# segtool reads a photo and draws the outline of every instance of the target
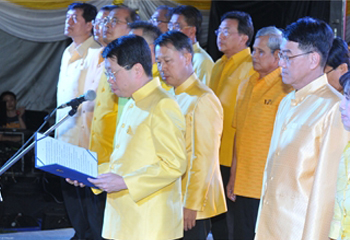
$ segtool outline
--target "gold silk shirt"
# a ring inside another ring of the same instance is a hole
[[[254,72],[250,50],[251,49],[247,48],[227,59],[226,55],[225,55],[215,63],[213,68],[209,86],[218,97],[222,105],[224,113],[223,133],[222,135],[220,153],[220,164],[225,166],[230,167],[232,163],[232,157],[234,142],[235,130],[232,125],[235,108],[238,87],[242,80],[249,78]]]
[[[194,73],[183,83],[175,89],[176,98],[186,119],[186,134],[185,134],[188,163],[186,172],[182,177],[182,190],[184,202],[184,207],[190,209],[197,211],[197,219],[203,219],[212,217],[220,214],[226,211],[226,205],[223,185],[221,177],[219,159],[220,137],[221,139],[223,120],[223,111],[219,100],[215,95],[212,90],[199,80]]]
[[[259,73],[253,74],[250,78],[243,81],[239,87],[233,126],[236,130],[236,142],[235,146],[237,161],[234,191],[236,195],[252,198],[259,199],[261,195],[261,189],[264,171],[274,125],[275,118],[280,101],[290,92],[292,91],[292,87],[283,83],[281,76],[281,68],[277,69],[259,80]]]
[[[347,144],[350,136],[343,128],[339,111],[339,102],[342,95],[329,85],[325,73],[318,78],[301,89],[290,93],[281,101],[275,121],[267,162],[264,174],[263,186],[257,223],[256,240],[274,239],[293,240],[320,240],[327,239],[333,214],[336,185],[336,177],[343,146]]]
[[[341,158],[338,172],[337,185],[336,196],[334,208],[334,212],[333,219],[331,225],[331,229],[329,235],[330,238],[335,239],[349,240],[350,238],[350,177],[350,141],[345,148],[343,154]]]
[[[198,40],[197,42],[192,45],[194,53],[193,56],[192,62],[194,70],[199,80],[201,80],[205,85],[209,86],[210,79],[212,70],[214,63],[211,57],[204,49],[200,47]]]
[[[66,48],[62,56],[59,78],[57,88],[57,105],[59,106],[83,94],[89,90],[96,90],[98,86],[103,67],[98,62],[101,49],[100,45],[94,40],[93,36],[92,36],[77,46],[73,43]],[[81,104],[78,108],[77,112],[74,116],[67,119],[55,132],[55,137],[60,140],[86,148],[89,147],[91,124],[93,116],[95,101],[88,101]],[[65,108],[56,110],[56,122],[68,114],[71,109],[69,106]]]
[[[111,154],[113,150],[113,141],[116,128],[117,117],[118,109],[118,98],[112,91],[107,81],[107,78],[105,74],[102,74],[100,82],[97,91],[97,95],[95,101],[95,109],[92,122],[90,144],[89,149],[97,153],[98,159],[99,164],[108,162]]]
[[[184,117],[174,98],[161,88],[159,81],[156,79],[151,81],[135,92],[125,106],[117,127],[113,153],[106,170],[102,165],[100,170],[117,174],[123,177],[128,189],[117,192],[107,194],[107,198],[102,235],[105,239],[159,240],[170,239],[176,239],[183,236],[183,215],[181,193],[181,176],[185,173],[187,165],[185,141],[184,137],[186,124]]]

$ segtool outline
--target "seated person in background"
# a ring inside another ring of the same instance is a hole
[[[345,213],[350,212],[350,183],[349,179],[350,165],[349,158],[350,160],[350,143],[348,143],[345,148],[341,157],[340,164],[338,169],[337,186],[336,196],[334,208],[334,213],[331,225],[329,236],[330,239],[350,239],[350,215]],[[339,108],[342,118],[342,122],[345,130],[350,131],[350,102],[349,98],[350,92],[350,72],[346,72],[345,74],[341,76],[339,80],[340,84],[344,90],[344,94],[341,102]]]
[[[6,102],[6,124],[0,127],[7,128],[11,128],[26,129],[26,125],[23,116],[25,112],[25,108],[23,107],[16,109],[17,100],[16,99],[16,95],[12,92],[8,91],[6,91],[1,94],[0,99],[2,101]],[[16,142],[21,140],[21,136],[8,136],[1,134],[0,135],[0,141],[12,141]]]
[[[6,125],[1,127],[8,128],[13,128],[26,129],[26,127],[25,123],[23,119],[23,115],[25,111],[25,108],[23,107],[16,109],[17,99],[16,101],[16,96],[13,92],[7,91],[2,93],[0,97],[1,101],[7,102],[6,103]]]
[[[339,78],[348,71],[350,63],[349,56],[349,52],[348,45],[344,40],[339,37],[338,37],[333,40],[333,42],[332,47],[331,47],[327,61],[324,71],[327,74],[328,82],[332,87],[334,87],[337,91],[342,92],[343,88],[340,84],[339,82]]]

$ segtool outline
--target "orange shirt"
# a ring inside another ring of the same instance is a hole
[[[227,59],[226,55],[225,55],[215,63],[210,80],[209,87],[212,89],[219,99],[222,105],[224,112],[224,117],[223,132],[221,141],[220,156],[220,165],[222,165],[230,167],[232,162],[232,155],[234,142],[235,130],[232,126],[232,123],[235,109],[237,92],[238,87],[242,80],[249,78],[254,72],[249,48],[247,48]]]
[[[242,82],[238,90],[235,114],[233,126],[236,130],[236,148],[237,160],[236,175],[234,191],[235,195],[259,199],[261,194],[261,190],[264,170],[267,157],[276,114],[280,102],[285,95],[292,91],[292,87],[283,83],[280,73],[282,69],[278,68],[263,78],[259,80],[259,73],[256,73],[246,80]]]

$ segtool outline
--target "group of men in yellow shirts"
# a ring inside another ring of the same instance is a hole
[[[303,18],[287,27],[285,36],[276,27],[266,27],[257,32],[251,53],[249,46],[255,33],[250,15],[236,10],[223,15],[217,33],[217,46],[224,55],[214,64],[209,55],[199,46],[198,39],[202,18],[200,12],[192,6],[180,6],[172,10],[163,7],[151,17],[154,24],[173,31],[163,33],[150,23],[140,22],[136,12],[125,6],[104,6],[99,12],[91,5],[84,3],[74,3],[68,8],[65,33],[74,41],[63,54],[57,95],[58,105],[81,94],[84,89],[96,89],[97,97],[94,103],[84,103],[74,118],[56,132],[57,138],[98,152],[99,176],[91,180],[99,190],[83,189],[61,183],[69,217],[75,230],[75,239],[206,239],[210,230],[214,239],[254,239],[256,230],[258,239],[322,239],[330,224],[329,211],[308,205],[309,201],[315,203],[319,202],[320,187],[327,185],[329,195],[335,188],[334,178],[322,178],[325,170],[335,171],[327,161],[326,154],[342,154],[336,146],[326,147],[330,136],[337,134],[338,139],[345,140],[349,136],[337,128],[338,121],[333,110],[339,96],[328,85],[323,70],[329,49],[329,26],[321,21],[310,18]],[[312,216],[319,216],[318,228],[305,229]],[[308,40],[299,36],[315,31],[320,35],[310,35]],[[279,108],[280,101],[288,94],[283,106]],[[66,114],[63,110],[57,113],[57,119]],[[308,115],[307,107],[314,107],[314,112]],[[322,202],[333,203],[330,197]],[[294,201],[300,205],[288,207]],[[325,100],[310,99],[314,96]],[[273,218],[274,225],[270,223],[269,217]],[[94,38],[90,33],[94,28]]]

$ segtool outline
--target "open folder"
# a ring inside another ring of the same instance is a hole
[[[96,178],[98,174],[98,165],[97,154],[86,149],[53,138],[40,133],[36,133],[35,142],[35,166],[36,168],[64,178],[69,178],[77,181],[91,187],[96,187],[87,180],[87,178]]]

